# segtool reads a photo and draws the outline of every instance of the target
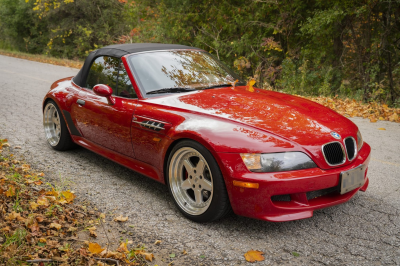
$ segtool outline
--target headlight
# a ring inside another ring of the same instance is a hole
[[[295,170],[313,168],[317,167],[315,163],[305,154],[301,152],[284,152],[280,153],[257,154],[243,153],[240,154],[243,161],[249,170],[253,172],[275,172]]]
[[[359,151],[363,145],[363,139],[361,134],[359,130],[357,133],[357,151]]]

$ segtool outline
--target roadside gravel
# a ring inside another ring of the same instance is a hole
[[[106,213],[109,220],[115,215],[122,214],[129,217],[129,222],[123,225],[108,223],[109,229],[114,238],[132,239],[136,243],[143,243],[151,250],[155,250],[156,261],[151,264],[166,265],[173,260],[176,265],[246,265],[243,254],[251,249],[264,251],[266,260],[256,265],[400,265],[400,124],[385,122],[371,123],[360,118],[351,119],[359,126],[364,138],[372,147],[372,157],[369,169],[370,185],[366,193],[360,192],[346,204],[315,212],[314,217],[304,220],[282,223],[272,223],[231,215],[220,221],[208,224],[196,224],[186,219],[176,210],[165,186],[142,176],[89,151],[82,148],[66,152],[55,152],[47,144],[43,134],[41,104],[44,96],[52,82],[63,77],[75,75],[78,70],[69,68],[0,56],[0,138],[7,138],[12,146],[22,146],[13,151],[24,156],[35,168],[45,172],[47,177],[53,182],[71,186],[75,193],[93,204],[101,211]],[[162,240],[161,246],[154,247],[155,240]],[[182,254],[183,250],[187,251],[187,255]],[[173,252],[175,257],[169,258]]]

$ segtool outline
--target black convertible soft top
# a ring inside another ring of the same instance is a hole
[[[90,67],[92,63],[97,57],[102,56],[110,56],[120,58],[125,55],[140,52],[160,50],[183,49],[200,49],[195,47],[173,44],[146,43],[145,43],[135,43],[131,44],[119,44],[107,46],[100,49],[94,51],[89,54],[86,59],[83,66],[76,76],[73,78],[73,82],[79,86],[84,87],[88,72]]]

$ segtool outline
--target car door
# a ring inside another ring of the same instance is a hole
[[[108,56],[100,56],[95,59],[90,68],[87,79],[85,88],[82,88],[78,95],[77,100],[71,107],[71,114],[76,122],[78,128],[81,132],[84,138],[99,145],[130,157],[134,157],[134,153],[132,148],[130,131],[131,127],[133,113],[137,103],[137,97],[121,59]],[[116,104],[110,105],[105,97],[99,96],[94,93],[92,89],[96,84],[104,84],[110,86],[113,90],[113,96]]]
[[[154,166],[162,165],[162,155],[167,147],[170,140],[167,136],[168,131],[171,129],[172,124],[170,123],[171,115],[168,111],[163,108],[158,107],[145,101],[139,101],[137,108],[135,110],[131,131],[132,139],[132,144],[135,151],[135,155],[137,159]],[[162,171],[164,169],[158,169]]]

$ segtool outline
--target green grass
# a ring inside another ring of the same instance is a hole
[[[3,248],[7,247],[11,245],[16,244],[17,246],[17,248],[22,245],[25,241],[25,238],[27,234],[27,231],[23,228],[19,228],[15,230],[15,232],[10,236],[6,236],[6,240],[4,244],[3,243]]]
[[[59,58],[48,56],[47,55],[33,54],[26,53],[14,50],[11,48],[7,49],[7,47],[1,46],[0,47],[0,55],[2,55],[19,58],[28,60],[57,65],[80,69],[83,65],[83,61],[79,60],[74,60]]]

